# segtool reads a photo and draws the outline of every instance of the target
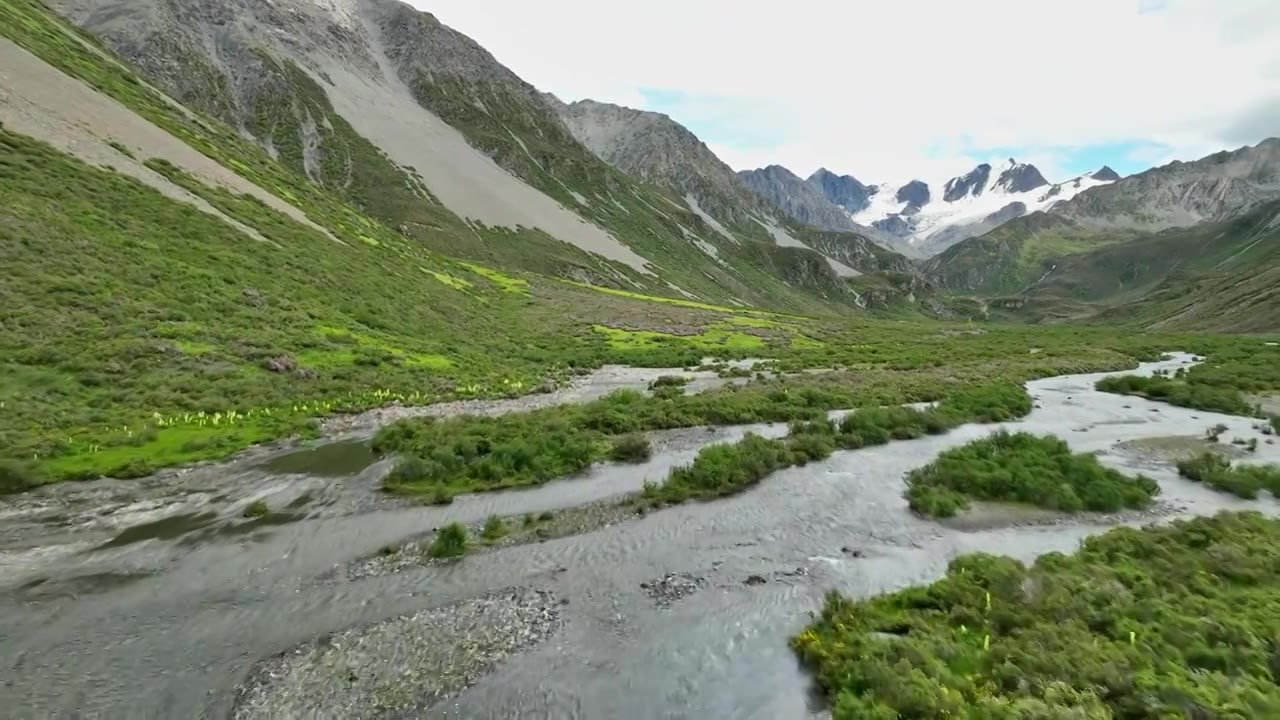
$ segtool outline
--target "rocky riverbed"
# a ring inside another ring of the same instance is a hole
[[[237,720],[278,720],[282,718],[325,717],[359,719],[414,716],[471,685],[510,655],[534,646],[550,637],[559,626],[559,603],[552,593],[526,588],[515,588],[486,594],[473,599],[396,618],[366,627],[342,631],[266,660],[254,668],[238,696],[233,716]]]

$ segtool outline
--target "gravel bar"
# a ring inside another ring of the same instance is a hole
[[[373,719],[413,717],[474,684],[506,658],[548,639],[560,626],[559,605],[553,593],[529,588],[513,588],[364,627],[341,631],[258,663],[238,692],[233,718],[237,720],[324,718]]]

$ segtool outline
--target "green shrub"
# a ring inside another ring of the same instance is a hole
[[[1239,388],[1212,384],[1197,380],[1195,375],[1189,374],[1183,379],[1172,379],[1161,376],[1145,377],[1128,375],[1104,378],[1096,383],[1096,388],[1101,391],[1119,394],[1135,395],[1165,402],[1178,406],[1221,413],[1249,416],[1255,414],[1256,408],[1245,400]]]
[[[1114,718],[1280,718],[1280,687],[1275,681],[1277,656],[1276,593],[1280,591],[1280,522],[1243,512],[1138,529],[1120,528],[1083,541],[1076,554],[1049,553],[1028,567],[1013,559],[984,554],[966,555],[952,560],[942,580],[859,601],[831,592],[810,626],[791,639],[791,646],[829,700],[835,720],[888,720],[892,718],[978,718],[994,720],[1100,720]]]
[[[32,468],[18,461],[0,459],[0,495],[23,492],[38,487],[41,483]]]
[[[688,499],[707,499],[732,494],[755,484],[772,472],[791,463],[791,455],[785,441],[767,439],[749,432],[741,441],[733,444],[713,444],[702,449],[692,464],[673,469],[663,484],[646,486],[646,495],[651,499],[678,504]]]
[[[645,436],[638,434],[629,434],[619,437],[614,441],[609,453],[609,459],[615,462],[624,463],[641,463],[649,460],[653,454],[650,442]]]
[[[539,522],[548,522],[554,520],[555,516],[554,512],[550,511],[545,511],[540,513],[537,518]]]
[[[662,375],[650,383],[649,388],[654,390],[673,387],[678,388],[682,388],[689,383],[691,379],[685,376]]]
[[[967,498],[1021,503],[1067,512],[1085,510],[1107,512],[1147,506],[1160,490],[1154,480],[1141,476],[1132,478],[1102,466],[1092,454],[1072,454],[1066,442],[1056,438],[1001,431],[991,436],[942,453],[935,461],[908,474],[906,496],[913,511],[930,517],[941,511],[946,518],[965,506]]]
[[[1244,499],[1255,499],[1263,488],[1280,499],[1280,465],[1234,465],[1228,460],[1215,453],[1207,452],[1196,457],[1179,462],[1177,468],[1180,475],[1195,482],[1201,482],[1216,490],[1233,494]]]
[[[270,512],[269,506],[265,500],[258,499],[247,506],[243,512],[243,517],[248,518],[259,518],[267,516]]]
[[[508,534],[508,530],[506,525],[502,518],[496,515],[490,515],[487,519],[482,531],[482,537],[486,540],[491,541],[495,541],[500,539]]]
[[[467,532],[466,527],[459,523],[452,523],[441,528],[432,543],[428,551],[429,555],[436,558],[450,558],[459,557],[465,554],[467,547]]]

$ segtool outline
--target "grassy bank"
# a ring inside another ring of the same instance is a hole
[[[1280,616],[1280,523],[1255,514],[1226,514],[1140,530],[1122,528],[1086,541],[1074,556],[1051,552],[1029,568],[1012,559],[982,554],[957,557],[939,582],[859,602],[832,593],[812,625],[791,642],[828,697],[836,720],[965,718],[1280,718],[1280,690],[1275,676],[1280,649],[1276,618]]]
[[[1188,408],[1235,415],[1265,417],[1262,409],[1247,399],[1247,395],[1280,391],[1280,348],[1255,338],[1243,338],[1236,343],[1216,346],[1204,362],[1189,369],[1180,368],[1174,374],[1143,377],[1130,375],[1106,378],[1097,383],[1097,389],[1106,392],[1138,396]]]
[[[1026,433],[1001,432],[942,453],[935,461],[908,474],[906,496],[913,511],[930,517],[951,517],[968,506],[971,500],[1020,503],[1063,512],[1093,511],[1114,512],[1124,509],[1146,507],[1160,491],[1156,482],[1143,476],[1131,477],[1102,466],[1093,454],[1072,454],[1066,442],[1054,437],[1041,437]]]

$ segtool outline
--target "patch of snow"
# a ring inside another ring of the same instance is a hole
[[[739,243],[738,239],[729,232],[726,228],[707,212],[701,208],[696,198],[691,194],[687,194],[684,198],[690,210],[700,217],[705,223],[718,233],[736,244]]]
[[[589,207],[590,204],[587,198],[579,193],[565,186],[566,189],[576,202],[585,207]]]
[[[1061,183],[1038,187],[1024,192],[1010,192],[995,185],[1001,173],[1015,165],[1007,162],[993,166],[987,184],[978,195],[971,194],[952,202],[942,200],[945,182],[929,181],[930,199],[916,214],[903,217],[913,224],[914,229],[909,238],[909,244],[916,245],[950,227],[977,223],[1013,202],[1023,202],[1027,208],[1026,214],[1047,210],[1059,203],[1069,199],[1090,188],[1108,184],[1109,181],[1097,180],[1086,174]],[[851,220],[867,226],[903,211],[907,204],[896,199],[902,184],[885,183],[877,185],[878,190],[870,199],[868,207],[857,213],[850,214]]]

